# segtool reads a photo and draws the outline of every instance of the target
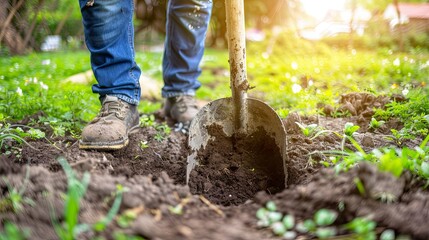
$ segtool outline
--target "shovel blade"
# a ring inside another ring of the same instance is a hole
[[[267,157],[262,164],[268,173],[273,172],[280,181],[284,182],[285,188],[287,184],[287,159],[286,150],[287,146],[286,139],[286,132],[283,123],[278,115],[270,106],[259,100],[252,98],[246,98],[247,110],[247,126],[245,127],[246,137],[259,138],[269,138],[270,141],[274,140],[278,153],[271,154],[279,157],[272,158]],[[190,150],[187,160],[186,182],[188,183],[191,171],[198,165],[198,153],[205,148],[212,141],[216,141],[216,137],[210,133],[210,127],[215,125],[222,128],[224,136],[231,137],[235,134],[234,119],[234,104],[232,98],[222,98],[209,103],[200,110],[190,125],[188,143]],[[264,143],[266,139],[257,139],[257,143]],[[262,130],[264,134],[259,134]]]

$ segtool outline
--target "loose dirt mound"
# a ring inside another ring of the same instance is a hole
[[[386,140],[384,130],[368,132],[366,127],[372,115],[364,115],[365,110],[358,110],[359,114],[345,118],[314,116],[307,117],[291,114],[284,121],[288,134],[288,153],[289,187],[274,194],[269,190],[268,175],[248,175],[234,159],[235,152],[228,139],[221,140],[219,145],[202,153],[207,159],[207,167],[195,171],[190,186],[184,186],[187,153],[186,136],[179,133],[173,133],[166,139],[158,142],[155,137],[157,133],[153,128],[142,128],[131,137],[130,144],[126,149],[114,152],[83,151],[78,149],[77,142],[73,137],[29,142],[35,149],[24,145],[19,155],[3,154],[0,158],[0,198],[5,199],[13,189],[23,189],[23,198],[32,200],[33,204],[24,203],[23,209],[15,214],[9,204],[0,205],[0,222],[10,221],[31,231],[31,239],[58,239],[53,227],[53,222],[63,222],[64,195],[67,191],[67,179],[57,159],[64,156],[80,178],[85,171],[90,173],[91,179],[87,192],[81,202],[79,222],[90,224],[104,218],[112,205],[117,184],[123,185],[127,190],[123,196],[118,216],[130,210],[137,215],[128,227],[118,226],[116,218],[103,233],[90,231],[80,235],[78,239],[90,239],[100,235],[112,240],[115,232],[142,236],[149,239],[260,239],[275,238],[269,229],[259,229],[255,212],[270,200],[275,202],[280,212],[294,215],[298,222],[312,218],[317,209],[326,208],[336,211],[339,216],[334,224],[341,234],[347,234],[341,226],[357,217],[367,217],[377,222],[377,233],[386,228],[393,229],[396,233],[409,235],[416,239],[429,239],[429,230],[426,226],[429,219],[429,192],[421,187],[422,183],[405,173],[399,179],[377,171],[373,166],[362,164],[345,173],[337,175],[330,169],[323,169],[319,161],[328,160],[323,151],[341,149],[341,139],[333,134],[321,135],[314,139],[303,136],[295,122],[306,124],[315,123],[333,131],[341,131],[347,121],[361,126],[357,140],[366,150],[394,144]],[[356,179],[360,179],[366,192],[360,192],[356,184]],[[404,143],[411,147],[418,145],[421,139]],[[148,148],[141,148],[141,141],[147,142]],[[312,234],[302,234],[302,238],[311,238]],[[349,143],[345,148],[354,149]],[[390,126],[398,126],[393,120]],[[248,150],[256,148],[250,144]],[[4,230],[1,223],[0,232]],[[372,108],[370,104],[365,109]]]

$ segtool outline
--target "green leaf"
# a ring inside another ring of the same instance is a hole
[[[331,227],[327,228],[318,228],[316,231],[316,236],[321,239],[324,239],[335,236],[337,232],[335,228]]]
[[[31,128],[28,132],[29,133],[31,138],[36,139],[40,139],[44,137],[45,137],[45,133],[42,131],[38,129]]]
[[[256,216],[259,220],[263,220],[267,219],[268,221],[268,210],[265,208],[262,208],[258,209],[256,213]]]
[[[361,180],[359,179],[361,178],[355,177],[354,180],[354,182],[361,196],[366,196],[366,191],[364,186]]]
[[[268,221],[269,219],[270,223],[272,223],[276,222],[281,221],[282,217],[283,217],[282,214],[283,213],[275,212],[269,212],[268,215]]]
[[[380,240],[395,240],[395,233],[394,231],[390,229],[386,229],[385,232],[384,230],[380,236]]]
[[[383,154],[379,157],[379,162],[378,166],[379,170],[387,172],[389,172],[393,175],[397,177],[399,177],[402,173],[404,169],[402,162],[403,162],[402,158],[397,155],[395,149],[389,149]]]
[[[427,162],[422,162],[421,167],[422,174],[426,177],[429,177],[429,163]]]
[[[310,231],[314,231],[316,229],[316,225],[314,221],[310,219],[308,219],[304,221],[303,225],[304,227],[307,231],[307,232]]]
[[[274,222],[276,223],[273,223],[271,227],[273,232],[275,232],[273,233],[279,236],[282,236],[286,231],[287,230],[283,224],[284,223],[278,222]]]
[[[294,231],[286,231],[283,235],[282,237],[285,239],[289,239],[287,240],[292,239],[290,240],[295,239],[296,239],[297,233]]]
[[[295,224],[295,220],[294,216],[288,214],[283,217],[283,221],[282,219],[283,224],[287,230],[293,228]]]
[[[345,125],[344,130],[344,134],[347,136],[352,136],[354,132],[355,133],[358,129],[359,131],[360,126],[356,125],[352,124],[354,123],[347,122]]]
[[[118,185],[117,188],[116,196],[111,208],[105,217],[94,225],[94,230],[99,232],[104,231],[106,227],[114,218],[117,214],[119,210],[122,201],[123,193],[123,189],[122,185]]]
[[[276,204],[272,201],[268,201],[266,204],[266,209],[273,212],[277,210]]]
[[[336,219],[338,215],[336,212],[328,209],[321,209],[316,212],[314,217],[315,221],[318,226],[326,226],[330,225],[335,222]]]
[[[183,206],[180,204],[177,205],[173,207],[174,206],[169,206],[168,209],[172,214],[178,215],[182,215],[183,213]]]
[[[375,229],[376,225],[376,223],[375,222],[365,218],[358,217],[358,218],[353,219],[353,220],[345,225],[346,228],[358,234],[365,234],[370,233]]]

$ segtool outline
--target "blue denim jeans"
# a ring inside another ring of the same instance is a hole
[[[93,85],[92,90],[102,98],[106,95],[112,95],[132,104],[139,104],[141,92],[140,90],[139,79],[141,72],[135,61],[134,46],[133,9],[133,0],[79,0],[83,21],[86,44],[91,54],[91,64],[97,83]],[[212,0],[168,0],[165,47],[162,65],[163,69],[164,86],[162,90],[162,97],[170,97],[184,95],[194,95],[196,91],[201,85],[197,79],[201,72],[199,65],[203,55],[205,38],[211,14]]]

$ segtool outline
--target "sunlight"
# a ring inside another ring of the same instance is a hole
[[[326,14],[329,10],[345,10],[346,6],[347,0],[301,0],[302,6],[305,12],[315,18],[320,20],[324,18]]]

